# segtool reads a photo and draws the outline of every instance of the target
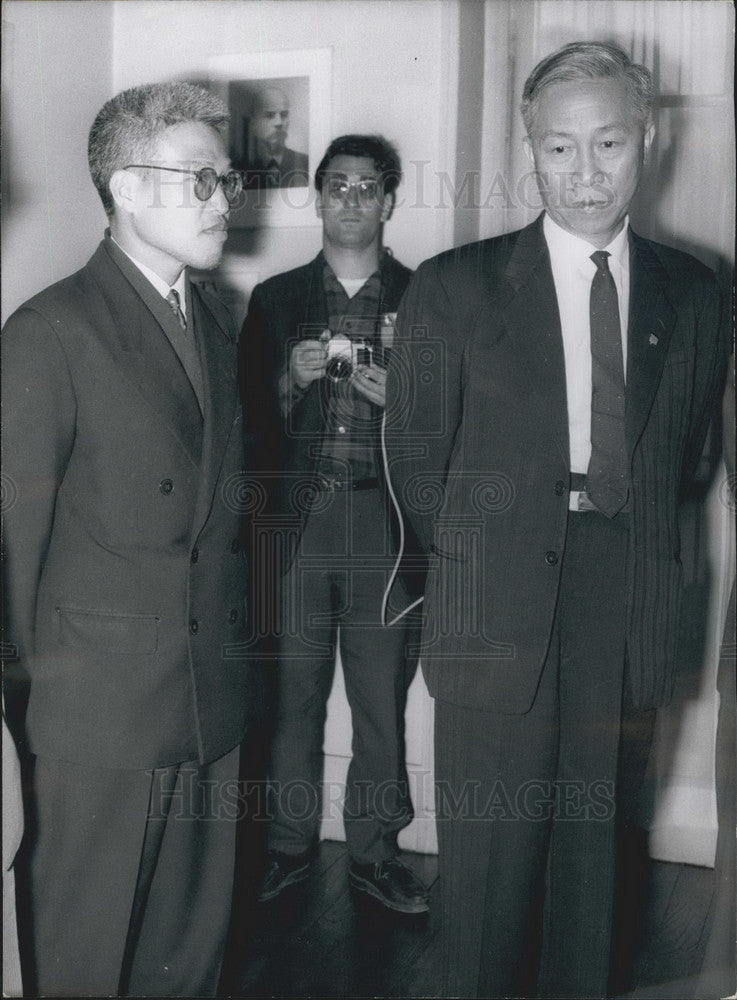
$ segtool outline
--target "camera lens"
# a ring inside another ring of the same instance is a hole
[[[332,382],[339,382],[348,379],[351,375],[353,371],[353,366],[351,361],[340,354],[328,359],[326,366],[326,375]]]

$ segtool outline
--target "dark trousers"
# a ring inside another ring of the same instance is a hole
[[[352,757],[348,771],[343,816],[349,853],[357,863],[369,863],[395,856],[397,833],[412,820],[404,752],[404,716],[407,686],[411,675],[404,652],[414,633],[405,623],[386,628],[381,623],[381,601],[393,562],[379,489],[321,494],[321,505],[310,514],[294,561],[282,584],[283,625],[278,644],[277,708],[269,768],[272,817],[269,834],[269,848],[294,855],[309,849],[317,838],[321,816],[324,730],[326,707],[333,680],[337,635],[352,723]],[[330,802],[339,796],[331,788]]]
[[[624,674],[624,571],[628,532],[627,515],[610,520],[594,512],[571,515],[552,639],[532,708],[525,715],[508,715],[436,702],[436,775],[445,980],[442,996],[523,996],[596,997],[606,996],[612,922],[616,850],[615,808]]]
[[[95,768],[37,757],[33,777],[31,844],[27,873],[30,907],[33,991],[46,996],[208,996],[216,993],[231,907],[235,842],[236,800],[239,752],[237,748],[210,765],[185,764],[146,772]]]

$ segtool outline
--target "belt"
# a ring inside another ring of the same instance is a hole
[[[345,480],[318,475],[316,478],[316,484],[320,491],[332,492],[365,490],[379,488],[379,481],[377,477],[354,480]]]
[[[586,491],[586,474],[570,472],[569,477],[569,489],[572,494],[577,494],[577,496],[572,496],[569,508],[572,512],[583,513],[597,510]]]
[[[571,472],[570,477],[569,487],[571,491],[585,492],[586,488],[586,481],[587,477],[586,474]]]
[[[573,509],[573,512],[583,513],[593,511],[598,512],[598,509],[590,498],[586,490],[586,474],[570,472],[569,477],[569,491],[578,493],[578,502],[577,507]],[[631,501],[629,497],[627,501],[620,514],[630,513],[631,508]]]
[[[575,512],[582,513],[598,510],[590,499],[586,491],[586,474],[571,472],[569,478],[569,488],[572,493],[578,493],[578,497],[573,499],[577,506],[570,508]]]

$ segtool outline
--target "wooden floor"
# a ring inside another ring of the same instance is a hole
[[[406,853],[403,858],[430,889],[430,913],[418,917],[395,914],[348,887],[348,857],[343,843],[322,842],[311,877],[269,903],[257,905],[249,914],[241,914],[233,937],[226,992],[238,997],[438,997],[439,965],[437,857]],[[711,869],[653,862],[648,877],[649,891],[641,937],[643,942],[635,964],[631,990],[625,995],[632,1000],[694,998],[705,952],[715,875]]]

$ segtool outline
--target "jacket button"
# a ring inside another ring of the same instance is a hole
[[[238,619],[238,610],[234,608],[229,611],[228,619],[230,624],[236,623]]]
[[[192,550],[190,559],[192,563],[197,563],[199,556],[199,552],[197,547],[195,546]]]
[[[552,551],[548,551],[545,555],[545,559],[546,563],[550,566],[555,566],[558,562],[558,556],[556,552]]]
[[[238,538],[234,538],[231,543],[230,549],[232,554],[237,554],[240,550],[240,542]]]
[[[173,483],[171,479],[165,479],[161,481],[159,486],[160,492],[165,495],[170,494],[173,490]]]
[[[199,629],[199,624],[197,619],[192,619],[190,623],[189,628],[190,633],[194,635],[198,633]]]
[[[558,480],[555,484],[554,489],[554,493],[558,496],[564,495],[565,490],[565,484],[563,480]]]

